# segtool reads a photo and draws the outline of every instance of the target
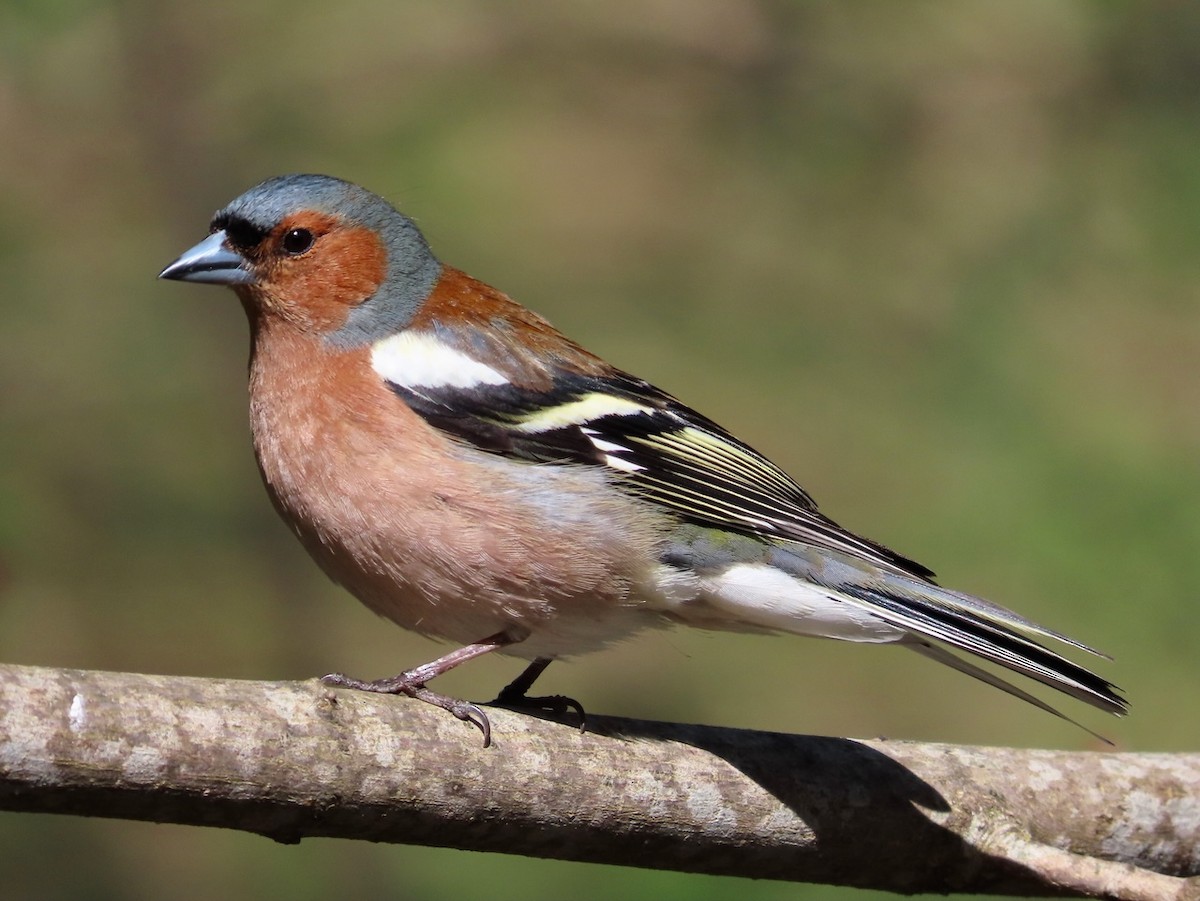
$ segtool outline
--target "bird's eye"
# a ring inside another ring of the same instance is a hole
[[[290,255],[298,255],[303,253],[311,247],[315,239],[311,231],[301,228],[295,228],[290,230],[283,236],[282,243],[283,250]]]

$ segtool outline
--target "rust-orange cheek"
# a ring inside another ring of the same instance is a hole
[[[340,227],[323,234],[309,252],[293,259],[280,261],[266,289],[274,298],[276,307],[282,301],[292,309],[279,311],[289,318],[324,332],[335,330],[343,324],[350,310],[377,291],[386,277],[387,257],[383,242],[370,229]]]

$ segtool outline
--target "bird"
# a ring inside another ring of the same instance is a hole
[[[491,743],[491,723],[480,705],[436,692],[427,683],[466,661],[493,652],[523,658],[529,664],[493,703],[577,710],[582,728],[583,706],[564,696],[530,697],[530,687],[552,661],[602,649],[641,631],[679,624],[710,630],[797,635],[907,647],[1080,726],[1039,697],[976,663],[985,660],[1114,715],[1129,710],[1120,688],[1059,652],[1062,645],[1104,658],[1108,655],[987,600],[938,585],[930,568],[836,524],[792,477],[732,433],[658,387],[604,361],[498,290],[439,260],[415,223],[386,200],[353,183],[326,175],[288,174],[261,181],[214,214],[206,237],[161,271],[162,279],[230,287],[240,300],[250,325],[249,409],[256,460],[273,506],[323,571],[376,613],[408,630],[456,644],[456,650],[393,677],[368,681],[335,672],[323,678],[327,685],[409,696],[432,704],[481,730],[485,747]]]

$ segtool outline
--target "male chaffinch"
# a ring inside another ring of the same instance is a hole
[[[250,414],[258,464],[273,504],[326,574],[377,613],[408,629],[461,644],[460,649],[389,679],[367,683],[338,674],[324,677],[329,684],[411,696],[438,705],[490,735],[488,719],[478,706],[430,691],[426,682],[469,659],[495,650],[533,661],[497,700],[579,705],[563,697],[526,699],[526,692],[551,660],[604,647],[643,628],[679,623],[710,629],[773,632],[903,645],[1063,717],[1047,703],[945,648],[958,648],[1120,716],[1128,707],[1114,685],[1030,637],[1049,638],[1095,654],[1089,647],[985,600],[935,585],[930,569],[832,522],[795,481],[749,446],[665,392],[604,362],[498,291],[437,260],[416,225],[381,198],[345,181],[321,175],[286,175],[261,182],[214,215],[209,236],[162,271],[163,278],[231,286],[242,302],[252,331]]]

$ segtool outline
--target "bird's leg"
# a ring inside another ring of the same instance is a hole
[[[434,692],[424,687],[428,681],[469,660],[520,640],[503,631],[480,641],[460,648],[434,660],[393,677],[372,681],[359,680],[340,673],[329,674],[320,679],[326,685],[387,694],[403,694],[446,710],[459,719],[475,725],[483,734],[485,748],[490,745],[491,729],[487,715],[475,704]],[[537,673],[527,681],[531,684]]]
[[[573,708],[579,715],[579,732],[585,731],[586,723],[586,714],[583,707],[577,700],[563,695],[541,696],[529,697],[527,693],[537,679],[552,661],[552,658],[537,658],[515,679],[503,689],[492,703],[498,706],[537,709],[560,715]]]

